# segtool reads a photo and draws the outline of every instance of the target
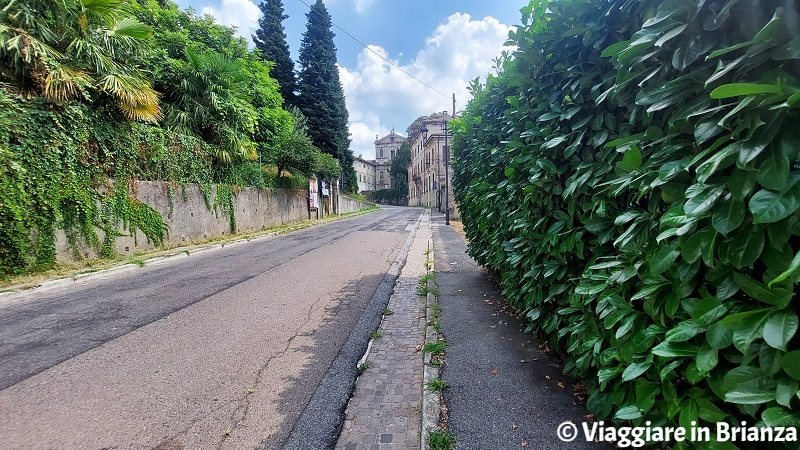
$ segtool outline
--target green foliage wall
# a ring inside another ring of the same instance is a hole
[[[55,229],[62,228],[74,243],[83,240],[103,251],[109,249],[109,241],[118,234],[118,227],[132,231],[138,228],[157,245],[163,241],[166,231],[161,217],[152,209],[132,198],[129,194],[126,180],[134,176],[143,177],[171,176],[176,178],[193,179],[209,171],[193,154],[194,148],[188,146],[180,148],[180,140],[168,146],[163,131],[153,126],[108,120],[109,111],[102,109],[92,111],[85,105],[72,102],[57,108],[42,98],[26,99],[10,93],[0,85],[0,200],[0,274],[11,274],[33,269],[48,269],[55,263]],[[105,242],[101,243],[94,227],[104,230]],[[118,179],[117,183],[109,183],[108,179]]]
[[[687,426],[721,421],[790,425],[799,424],[800,350],[796,294],[800,270],[800,113],[800,40],[797,33],[800,16],[794,2],[773,0],[624,0],[556,1],[535,0],[522,10],[524,24],[509,36],[517,51],[498,60],[498,74],[471,86],[474,97],[455,126],[454,191],[470,242],[469,254],[501,278],[504,295],[527,315],[533,330],[549,339],[565,356],[567,372],[588,382],[590,410],[599,417]],[[691,447],[735,448],[733,444],[708,443]]]
[[[275,188],[306,188],[308,178],[282,177],[263,165],[280,165],[274,155],[282,154],[304,166],[295,172],[331,180],[342,171],[333,157],[325,157],[309,142],[301,151],[290,141],[296,127],[292,115],[283,108],[278,82],[270,76],[271,62],[265,61],[228,27],[217,25],[211,17],[199,17],[193,10],[181,10],[171,1],[144,0],[137,2],[71,2],[54,4],[17,2],[0,12],[0,61],[0,104],[0,276],[50,268],[55,264],[55,229],[64,229],[77,254],[85,242],[104,255],[112,252],[113,239],[123,230],[140,230],[157,245],[164,241],[167,231],[160,216],[130,193],[130,179],[200,184],[209,193],[211,184],[219,184],[216,199],[207,199],[207,206],[228,211],[232,231],[236,229],[231,212],[232,193],[240,186]],[[52,54],[44,45],[53,40],[75,54]],[[91,24],[92,33],[84,33],[86,17],[99,19]],[[103,66],[93,72],[87,70],[95,63]]]

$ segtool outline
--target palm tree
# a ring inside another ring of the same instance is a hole
[[[114,98],[124,114],[131,120],[158,121],[161,117],[157,93],[144,75],[128,61],[136,60],[137,42],[150,36],[153,30],[131,17],[127,0],[0,0],[0,79],[14,85],[22,92],[39,92],[52,101],[89,96],[95,91]]]
[[[187,58],[179,85],[175,86],[170,96],[174,103],[167,105],[167,121],[170,126],[185,134],[196,135],[215,146],[217,159],[227,163],[235,158],[252,159],[257,157],[254,145],[250,137],[255,125],[255,111],[250,102],[246,79],[241,62],[212,51],[199,52],[188,48],[185,52]]]

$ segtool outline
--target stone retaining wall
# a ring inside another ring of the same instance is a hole
[[[179,246],[231,234],[230,221],[224,214],[221,207],[213,208],[217,186],[211,186],[210,202],[212,209],[207,208],[200,186],[193,184],[173,186],[170,196],[170,182],[137,181],[133,190],[136,194],[136,198],[150,206],[160,213],[169,228],[168,237],[164,244],[168,246]],[[301,222],[308,219],[307,191],[303,190],[269,190],[250,187],[240,189],[233,197],[237,233],[255,231],[275,226]],[[116,253],[124,255],[154,249],[141,232],[137,231],[135,236],[121,236],[115,240]],[[62,262],[74,260],[76,251],[67,241],[65,233],[59,229],[56,237],[57,261]],[[339,205],[341,213],[355,212],[372,206],[372,204],[340,196]],[[96,252],[83,243],[77,251],[85,258],[95,258]]]

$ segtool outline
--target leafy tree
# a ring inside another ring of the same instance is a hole
[[[295,105],[297,101],[296,96],[297,83],[294,68],[294,64],[291,58],[282,21],[288,17],[284,12],[282,0],[266,0],[258,5],[262,12],[262,16],[259,20],[260,27],[252,37],[256,47],[260,52],[261,57],[274,63],[271,74],[278,82],[280,86],[280,91],[286,105]]]
[[[332,182],[339,178],[341,174],[341,167],[338,161],[330,155],[318,151],[316,152],[315,173],[320,179],[327,181]]]
[[[344,190],[353,192],[357,190],[356,175],[352,165],[353,155],[349,145],[347,122],[348,118],[343,91],[336,65],[336,48],[333,40],[334,34],[331,30],[332,22],[329,13],[321,0],[317,0],[307,15],[308,20],[307,29],[303,36],[299,57],[300,69],[298,87],[299,95],[298,104],[308,120],[309,135],[317,148],[338,159],[345,172]]]
[[[392,160],[391,165],[390,172],[395,181],[394,188],[396,192],[395,196],[399,199],[406,199],[408,196],[408,169],[411,163],[411,153],[409,144],[407,141],[402,143],[397,152]]]
[[[277,167],[278,176],[282,176],[284,171],[287,170],[309,176],[313,174],[316,167],[318,150],[314,146],[307,132],[307,122],[305,118],[298,108],[290,106],[289,111],[293,120],[292,126],[276,145],[272,147],[268,154],[267,161]]]
[[[198,136],[211,145],[216,161],[226,163],[234,171],[241,169],[247,172],[253,172],[252,164],[245,162],[258,156],[267,157],[268,150],[277,146],[280,139],[291,130],[292,116],[282,108],[283,100],[279,92],[279,84],[270,75],[270,63],[263,60],[258,50],[250,52],[244,39],[235,37],[232,28],[219,25],[209,16],[199,17],[191,9],[181,10],[173,3],[168,1],[161,3],[154,0],[145,0],[136,13],[142,21],[153,25],[155,29],[153,44],[148,50],[147,66],[154,75],[155,85],[167,94],[164,99],[168,125],[188,135]],[[235,182],[243,177],[233,176],[224,179]]]
[[[161,117],[157,94],[139,68],[129,62],[134,61],[140,41],[148,39],[153,32],[150,28],[130,16],[130,5],[126,0],[62,1],[33,0],[29,1],[4,1],[0,10],[0,80],[8,82],[22,91],[41,93],[51,101],[62,101],[75,98],[89,99],[99,92],[101,101],[105,95],[113,99],[127,118],[134,120],[155,121]]]

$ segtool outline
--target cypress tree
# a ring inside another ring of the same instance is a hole
[[[322,0],[317,0],[307,15],[308,23],[301,44],[299,60],[300,67],[298,85],[298,104],[308,121],[309,134],[316,147],[322,151],[338,159],[344,171],[344,191],[357,192],[356,176],[353,166],[353,154],[349,147],[348,129],[347,125],[348,117],[343,90],[336,65],[337,59],[331,18]]]
[[[297,105],[296,93],[297,85],[293,62],[291,58],[282,21],[288,17],[284,12],[282,0],[267,0],[260,3],[259,7],[262,12],[262,16],[259,20],[259,28],[253,38],[255,45],[260,51],[263,59],[275,62],[270,75],[278,81],[285,106]]]

